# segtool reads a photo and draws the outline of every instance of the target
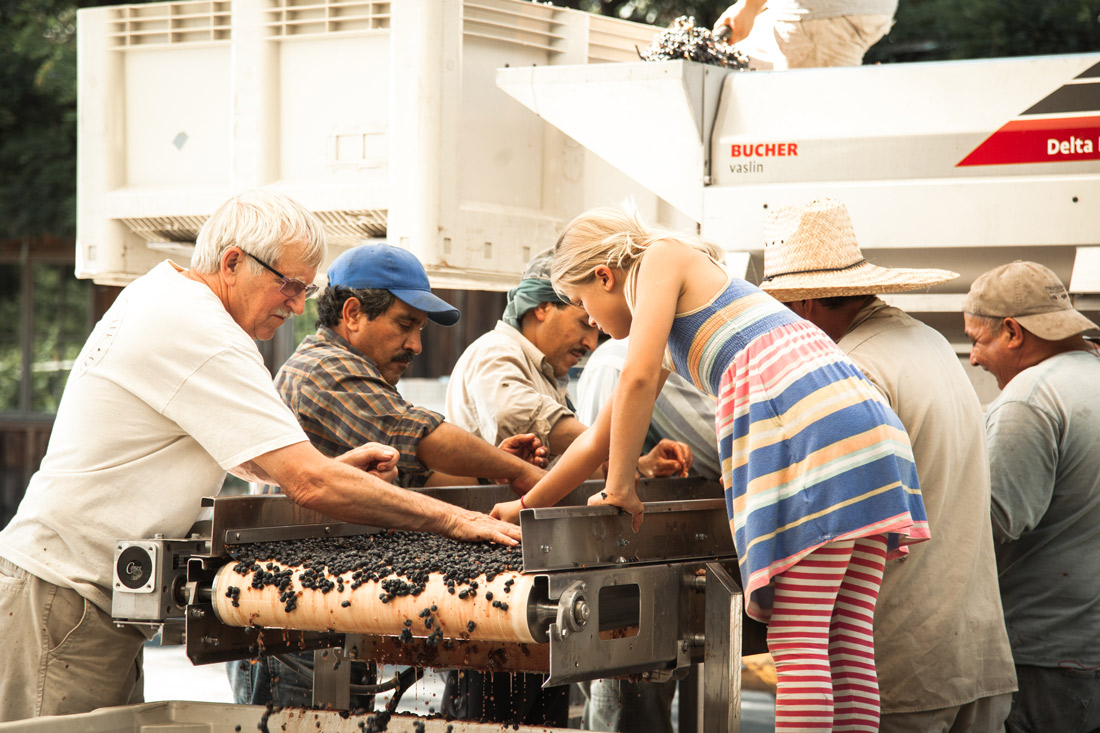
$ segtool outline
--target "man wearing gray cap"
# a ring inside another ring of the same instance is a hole
[[[1010,693],[1015,689],[1012,658],[1001,610],[989,513],[989,466],[973,457],[986,451],[981,405],[953,349],[942,335],[876,295],[923,289],[955,279],[958,274],[938,269],[884,268],[865,260],[845,205],[826,199],[772,211],[765,228],[764,277],[761,288],[828,334],[883,394],[909,433],[933,540],[913,547],[904,561],[887,564],[874,617],[874,640],[882,709],[880,733],[922,733],[926,731],[999,733],[1010,708]]]
[[[986,424],[992,483],[992,524],[996,542],[1002,600],[1020,688],[1005,726],[1008,731],[1092,731],[1100,727],[1100,415],[1100,351],[1082,333],[1098,327],[1074,308],[1062,283],[1052,271],[1038,263],[1017,261],[988,271],[975,280],[963,305],[966,332],[972,344],[970,362],[994,374],[1002,391],[986,410]]]

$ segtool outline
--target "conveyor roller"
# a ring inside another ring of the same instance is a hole
[[[212,599],[215,614],[222,623],[232,626],[250,626],[393,636],[408,638],[417,637],[517,642],[535,642],[527,612],[534,580],[516,572],[499,573],[491,581],[483,574],[452,594],[441,573],[431,573],[419,595],[391,595],[384,588],[385,579],[377,581],[369,580],[352,590],[350,581],[328,591],[302,587],[302,568],[278,568],[291,570],[291,585],[284,591],[275,585],[253,588],[254,570],[242,575],[229,564],[219,570],[213,582]],[[288,602],[286,593],[293,593],[294,603]]]

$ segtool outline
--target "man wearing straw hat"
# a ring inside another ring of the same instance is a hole
[[[874,619],[876,657],[882,708],[882,732],[955,731],[1001,731],[1017,684],[1002,612],[991,531],[989,465],[978,458],[986,453],[981,404],[953,350],[940,333],[880,300],[877,294],[923,289],[959,277],[945,270],[881,268],[864,260],[845,205],[827,199],[773,211],[765,225],[765,276],[760,287],[827,333],[886,397],[910,435],[933,540],[911,548],[908,559],[887,566]]]
[[[1100,351],[1082,335],[1098,326],[1074,309],[1064,286],[1052,270],[1036,263],[1018,261],[992,269],[975,280],[963,305],[966,332],[972,343],[970,362],[992,373],[1003,391],[989,406],[986,417],[992,484],[992,525],[997,547],[1001,594],[1020,686],[1005,727],[1010,731],[1094,731],[1100,727],[1100,452],[1096,449],[1100,432]]]

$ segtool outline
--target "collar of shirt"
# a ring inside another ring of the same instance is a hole
[[[309,339],[316,345],[321,345],[346,351],[356,358],[364,361],[370,372],[380,380],[392,391],[399,394],[396,387],[385,382],[375,362],[352,345],[331,328],[322,325]]]
[[[559,379],[555,375],[552,366],[548,363],[544,354],[518,330],[503,321],[498,321],[494,330],[499,333],[507,336],[519,344],[526,357],[534,364],[538,365],[539,369],[546,378],[560,390],[565,390],[568,385],[568,376]]]
[[[883,310],[890,307],[887,303],[880,298],[876,296],[857,312],[847,329],[847,333],[850,333],[863,323],[870,319]]]

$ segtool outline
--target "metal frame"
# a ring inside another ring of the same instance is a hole
[[[707,563],[706,604],[706,637],[703,682],[704,710],[703,714],[704,730],[740,732],[740,708],[742,633],[742,589],[720,563]]]
[[[740,663],[743,644],[748,654],[764,648],[763,632],[744,621],[741,590],[735,581],[736,557],[723,503],[708,482],[684,479],[651,481],[641,487],[642,498],[675,497],[669,501],[649,501],[646,505],[647,522],[636,536],[630,529],[630,517],[611,507],[566,506],[522,511],[525,575],[533,576],[534,587],[527,606],[528,625],[539,644],[490,644],[449,640],[429,647],[422,639],[400,644],[388,637],[275,628],[237,628],[223,625],[213,612],[214,577],[227,561],[226,545],[303,537],[344,536],[373,532],[375,528],[334,521],[298,506],[282,495],[204,499],[209,516],[195,526],[188,541],[195,550],[187,560],[188,603],[181,618],[117,618],[119,622],[163,626],[165,643],[186,643],[188,658],[199,664],[311,649],[316,651],[314,705],[347,709],[352,692],[349,659],[436,667],[481,665],[490,670],[549,672],[548,686],[630,674],[653,680],[663,679],[703,661],[702,728],[708,731],[738,731],[740,726]],[[456,504],[494,502],[506,487],[454,489],[443,493]],[[580,487],[572,499],[581,502],[599,485]]]

